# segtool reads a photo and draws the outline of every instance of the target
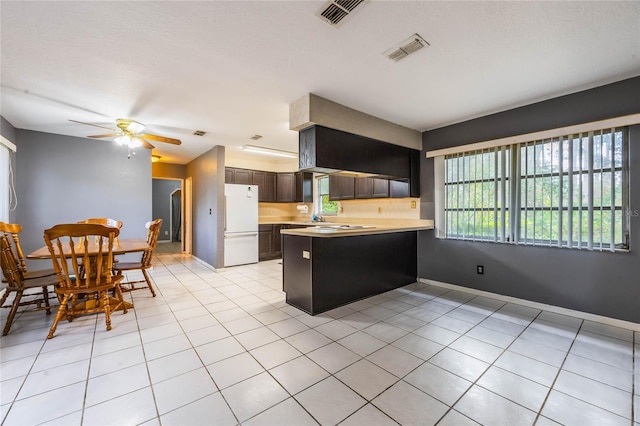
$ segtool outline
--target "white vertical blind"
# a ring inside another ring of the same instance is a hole
[[[436,221],[439,237],[477,241],[509,242],[526,245],[539,245],[596,250],[628,249],[628,219],[625,213],[628,208],[628,141],[626,128],[609,128],[511,145],[451,154],[435,158],[445,162],[443,166],[437,163],[436,174],[444,179],[436,179],[437,188],[442,188],[443,194],[437,193],[436,201],[444,217]],[[438,223],[444,227],[443,233]]]

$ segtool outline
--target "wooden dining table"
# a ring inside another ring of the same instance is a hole
[[[128,239],[122,239],[118,238],[114,240],[113,249],[113,255],[121,255],[131,253],[142,252],[150,248],[146,240],[134,238]],[[27,255],[27,259],[51,259],[51,255],[47,246],[43,246]],[[64,253],[70,255],[70,253],[66,253],[67,246],[65,245],[63,249]],[[97,244],[95,247],[95,254],[97,254]],[[91,247],[88,254],[92,254]],[[57,251],[57,246],[53,249]]]
[[[132,238],[130,239],[118,238],[114,240],[112,253],[115,255],[123,255],[131,253],[143,252],[150,248],[146,240],[142,239]],[[28,259],[51,259],[51,253],[46,245],[26,255]],[[98,245],[90,242],[93,247],[89,247],[89,254],[98,254]],[[66,257],[70,257],[71,255],[68,245],[64,245],[63,250]],[[120,303],[117,299],[110,297],[110,305],[116,306]],[[127,309],[133,308],[133,304],[125,301]],[[85,303],[94,303],[94,300],[89,300]],[[57,255],[58,247],[54,246]],[[115,310],[121,310],[121,308]]]

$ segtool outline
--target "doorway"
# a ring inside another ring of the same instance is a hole
[[[152,178],[152,218],[155,219],[159,218],[163,220],[160,233],[158,240],[159,246],[157,247],[158,251],[165,251],[171,248],[171,252],[180,253],[189,253],[186,248],[184,239],[186,239],[185,228],[188,224],[189,217],[185,217],[186,210],[184,191],[185,182],[183,179],[161,178]]]

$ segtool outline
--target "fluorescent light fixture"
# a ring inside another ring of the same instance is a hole
[[[270,148],[257,146],[253,145],[244,145],[243,148],[244,152],[249,152],[267,155],[289,158],[296,158],[298,157],[297,153]]]

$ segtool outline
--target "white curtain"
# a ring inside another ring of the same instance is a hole
[[[0,171],[1,169],[0,178],[0,221],[5,222],[9,222],[9,204],[10,182],[9,178],[10,168],[10,164],[9,149],[4,144],[0,143]]]

